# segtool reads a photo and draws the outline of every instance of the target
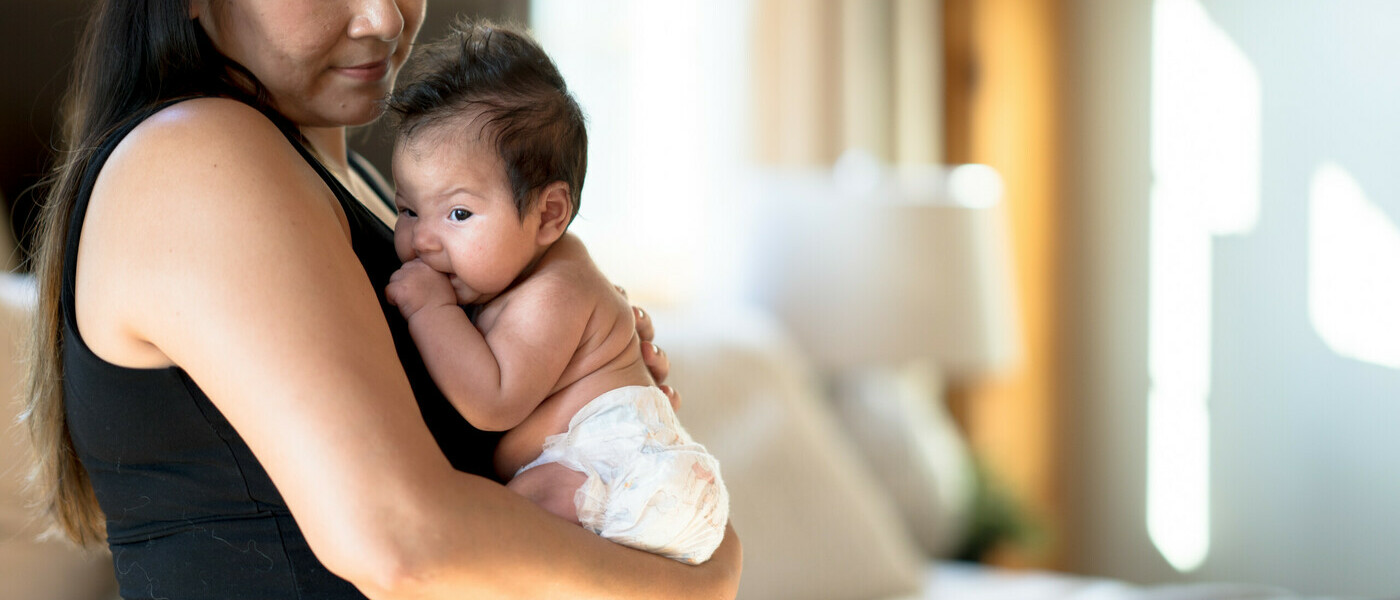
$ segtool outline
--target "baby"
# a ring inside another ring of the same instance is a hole
[[[468,421],[480,429],[506,431],[493,458],[499,475],[516,491],[547,510],[611,540],[693,564],[707,561],[721,540],[728,517],[728,495],[715,460],[682,429],[665,394],[655,387],[643,362],[631,307],[566,230],[577,212],[586,165],[586,134],[582,113],[551,60],[526,34],[487,23],[460,23],[446,39],[416,50],[406,73],[407,81],[389,102],[400,119],[393,160],[398,212],[394,246],[404,265],[392,278],[385,295],[400,309],[435,383]],[[477,311],[474,325],[459,304]]]

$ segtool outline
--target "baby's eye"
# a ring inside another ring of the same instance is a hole
[[[398,213],[402,216],[413,217],[417,216],[415,212],[411,209],[404,207],[398,207]]]
[[[457,221],[464,221],[470,217],[472,213],[466,209],[462,208],[455,208],[450,211],[449,216],[450,220]]]

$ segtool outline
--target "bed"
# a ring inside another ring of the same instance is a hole
[[[690,432],[720,459],[731,496],[731,518],[744,543],[745,569],[740,594],[742,600],[859,600],[890,599],[1015,600],[1190,600],[1299,598],[1283,589],[1224,583],[1147,587],[1122,582],[1047,572],[1014,571],[946,560],[965,516],[940,488],[957,478],[943,462],[959,445],[945,438],[959,434],[926,406],[892,406],[883,398],[834,400],[777,321],[758,310],[732,306],[653,312],[672,362],[672,381],[685,393],[680,415]]]

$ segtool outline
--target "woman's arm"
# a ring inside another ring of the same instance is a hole
[[[85,337],[101,357],[128,366],[179,365],[197,382],[249,445],[282,494],[316,555],[330,569],[375,598],[454,598],[462,596],[676,598],[731,597],[737,589],[741,550],[731,532],[712,561],[697,568],[618,546],[553,517],[497,484],[453,470],[433,441],[419,413],[370,284],[348,241],[344,217],[321,182],[265,117],[229,100],[205,99],[178,104],[145,122],[122,143],[99,177],[84,229],[79,262],[78,318]]]

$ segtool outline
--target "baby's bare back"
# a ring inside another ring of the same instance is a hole
[[[627,386],[654,384],[642,360],[632,308],[585,253],[573,253],[567,258],[548,255],[537,270],[508,293],[488,304],[479,316],[477,326],[488,335],[507,303],[527,295],[556,295],[563,285],[571,289],[569,303],[550,303],[551,310],[587,313],[586,325],[579,339],[559,340],[559,344],[572,344],[576,350],[548,395],[526,419],[505,434],[496,450],[495,465],[499,476],[508,479],[540,454],[546,436],[567,431],[570,419],[588,402],[607,391]]]

